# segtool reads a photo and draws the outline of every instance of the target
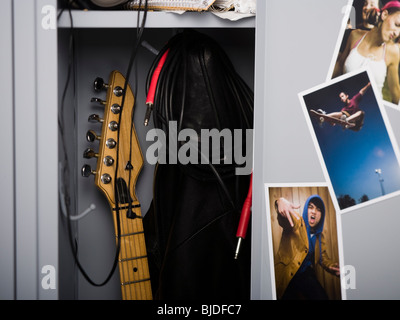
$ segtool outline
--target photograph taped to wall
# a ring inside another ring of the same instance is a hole
[[[374,0],[355,0],[350,1],[346,9],[336,46],[328,73],[327,80],[332,79],[349,72],[357,71],[369,65],[372,73],[371,81],[375,83],[379,93],[377,97],[382,99],[387,106],[400,110],[399,104],[400,100],[399,68],[400,58],[399,50],[400,46],[400,1]]]
[[[342,213],[400,194],[400,164],[399,150],[387,117],[386,111],[381,104],[381,100],[376,98],[377,90],[371,80],[370,71],[366,69],[358,73],[350,73],[299,94],[300,101],[327,181],[331,183],[337,208]]]
[[[266,208],[268,227],[268,232],[271,236],[269,240],[270,250],[271,271],[271,280],[273,287],[274,299],[281,300],[316,300],[320,299],[327,300],[338,300],[345,299],[345,292],[341,285],[340,275],[343,265],[340,215],[337,215],[330,194],[328,186],[322,183],[314,183],[310,184],[265,184]]]

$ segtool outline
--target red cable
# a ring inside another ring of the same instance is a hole
[[[248,194],[245,200],[242,208],[240,221],[236,236],[244,239],[246,236],[249,220],[251,214],[252,198],[252,178],[253,174],[251,174],[250,180],[250,184],[248,192]]]
[[[155,92],[156,90],[158,79],[163,66],[165,62],[169,52],[169,47],[165,52],[160,59],[156,68],[153,73],[150,85],[149,90],[146,101],[146,104],[150,104],[153,105],[154,103]]]
[[[250,179],[250,184],[247,196],[245,200],[242,208],[241,215],[238,228],[237,231],[236,236],[238,240],[237,247],[235,253],[235,259],[237,259],[239,254],[240,249],[242,240],[245,239],[247,232],[249,222],[251,213],[252,201],[252,182],[253,174],[252,172]]]

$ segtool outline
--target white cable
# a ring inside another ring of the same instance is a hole
[[[141,45],[145,48],[147,49],[155,55],[158,55],[159,53],[160,52],[149,43],[145,40],[141,42]]]
[[[70,216],[70,219],[74,221],[78,220],[82,218],[92,211],[94,211],[96,208],[95,204],[92,203],[89,207],[80,214],[75,216]]]
[[[60,173],[59,176],[59,193],[61,204],[61,210],[63,214],[66,218],[68,218],[66,205],[65,202],[65,198],[64,194],[62,190],[61,171],[62,173],[62,164],[60,161],[59,166]],[[92,203],[89,207],[80,214],[79,215],[69,216],[70,220],[75,221],[77,221],[96,209],[96,205]]]

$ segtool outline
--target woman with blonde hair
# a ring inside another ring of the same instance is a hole
[[[361,68],[368,66],[372,73],[373,80],[381,93],[386,80],[389,91],[391,102],[398,104],[400,99],[399,70],[400,54],[399,47],[395,42],[400,35],[400,1],[390,1],[379,11],[377,15],[371,15],[370,20],[374,23],[375,27],[370,30],[363,30],[357,29],[352,31],[347,41],[345,49],[339,56],[334,69],[333,78],[346,73],[358,70]]]

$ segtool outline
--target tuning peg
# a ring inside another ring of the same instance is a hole
[[[111,138],[106,141],[106,146],[110,149],[114,149],[116,147],[117,143],[114,139]]]
[[[117,131],[119,126],[117,122],[115,121],[111,121],[108,125],[109,129],[112,131]]]
[[[89,116],[88,119],[89,122],[98,122],[103,123],[104,119],[100,118],[97,114],[93,114]]]
[[[98,77],[97,77],[94,82],[94,89],[97,93],[98,92],[102,90],[107,90],[108,86],[109,85],[105,83],[103,79],[104,78]]]
[[[114,164],[114,160],[111,156],[107,156],[103,159],[103,163],[108,167],[112,166]]]
[[[119,114],[121,111],[121,106],[117,104],[113,104],[111,107],[111,111],[115,114]]]
[[[81,171],[82,176],[84,177],[88,177],[92,174],[94,175],[97,173],[91,169],[90,165],[85,164],[82,168]]]
[[[107,102],[103,100],[98,98],[93,97],[92,99],[91,97],[91,102],[95,102],[100,104],[101,105],[105,105],[106,103]]]
[[[116,86],[113,90],[114,95],[118,97],[122,96],[124,92],[123,88],[119,86]]]
[[[108,174],[103,174],[101,177],[101,179],[102,183],[107,184],[111,183],[112,179],[112,177]]]
[[[86,134],[86,138],[88,142],[94,142],[96,140],[100,140],[100,137],[92,130],[88,130]]]
[[[83,156],[84,158],[89,159],[95,157],[97,158],[98,157],[98,153],[94,153],[96,152],[91,148],[88,148],[84,151]]]

